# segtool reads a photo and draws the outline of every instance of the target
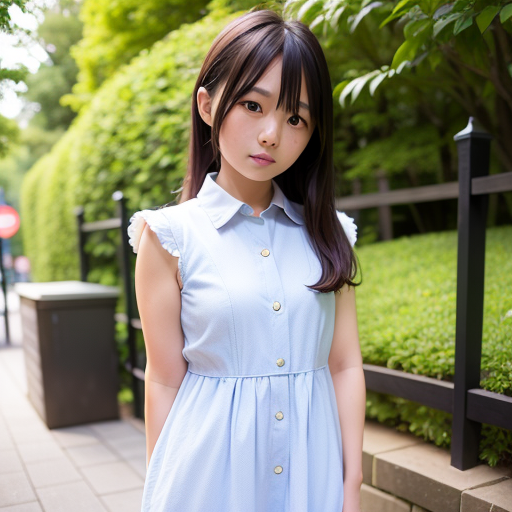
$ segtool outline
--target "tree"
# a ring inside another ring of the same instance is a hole
[[[78,18],[78,9],[76,4],[70,8],[64,4],[60,3],[45,12],[44,20],[38,27],[35,36],[41,46],[45,49],[49,56],[47,61],[43,62],[36,73],[28,75],[25,81],[27,85],[27,91],[21,95],[29,101],[39,103],[40,109],[31,120],[31,124],[47,131],[59,130],[61,135],[69,126],[77,114],[67,106],[63,106],[60,102],[61,97],[71,92],[73,86],[77,81],[78,68],[70,53],[70,48],[82,38],[82,24]]]
[[[19,138],[19,130],[16,123],[0,115],[0,158],[2,158],[7,154],[11,147]],[[25,5],[27,0],[0,0],[0,30],[8,34],[15,34],[19,29],[12,22],[9,12],[9,7],[16,4],[23,12],[27,12]],[[1,64],[2,59],[0,57],[0,99],[2,99],[5,85],[7,81],[11,81],[18,83],[23,80],[28,72],[28,69],[24,66],[18,69],[4,69]]]
[[[354,103],[366,85],[372,96],[381,83],[393,81],[410,84],[422,90],[428,89],[441,91],[454,99],[470,115],[474,116],[494,138],[501,161],[506,170],[512,171],[512,110],[512,2],[501,0],[458,0],[451,2],[444,0],[402,0],[397,3],[389,1],[351,0],[287,0],[285,10],[296,13],[297,17],[313,25],[337,28],[344,24],[352,33],[370,17],[380,22],[379,29],[403,30],[402,42],[395,52],[392,61],[354,78],[349,76],[335,87],[335,94],[343,107],[349,96]]]
[[[100,0],[85,0],[80,16],[84,26],[84,38],[72,48],[71,52],[79,68],[78,82],[73,88],[73,93],[65,96],[62,101],[76,111],[89,102],[95,92],[106,79],[113,75],[120,66],[129,62],[134,56],[147,49],[171,31],[178,28],[181,24],[194,22],[206,13],[205,7],[208,0],[147,0],[143,2],[136,0],[111,0],[107,2]]]

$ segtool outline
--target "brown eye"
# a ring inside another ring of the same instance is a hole
[[[247,109],[248,110],[252,112],[257,112],[257,110],[253,110],[250,106],[256,106],[256,108],[260,108],[259,104],[253,101],[245,101],[240,103],[242,104],[240,105],[245,105]]]
[[[300,116],[296,115],[293,116],[289,119],[296,119],[296,123],[292,122],[292,126],[298,126],[301,121],[307,126],[307,124]]]
[[[296,122],[292,122],[293,125],[296,126],[300,123],[300,119],[299,116],[293,116],[289,119],[296,119]]]

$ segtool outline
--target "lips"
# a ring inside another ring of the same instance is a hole
[[[252,157],[257,158],[271,162],[275,162],[275,160],[269,155],[265,153],[261,153],[259,154],[251,155]]]

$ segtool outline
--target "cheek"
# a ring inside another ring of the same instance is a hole
[[[231,111],[223,121],[219,135],[219,140],[221,152],[228,154],[235,149],[243,147],[248,135],[247,127],[244,123],[243,117],[239,115],[235,111]]]
[[[293,133],[288,143],[288,147],[290,148],[292,153],[297,157],[301,154],[307,145],[309,141],[310,137],[306,133],[302,134],[298,133]]]

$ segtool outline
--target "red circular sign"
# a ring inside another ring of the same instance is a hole
[[[15,235],[18,231],[20,226],[20,221],[18,213],[15,209],[10,206],[6,205],[0,205],[0,237],[5,238],[10,238]]]

